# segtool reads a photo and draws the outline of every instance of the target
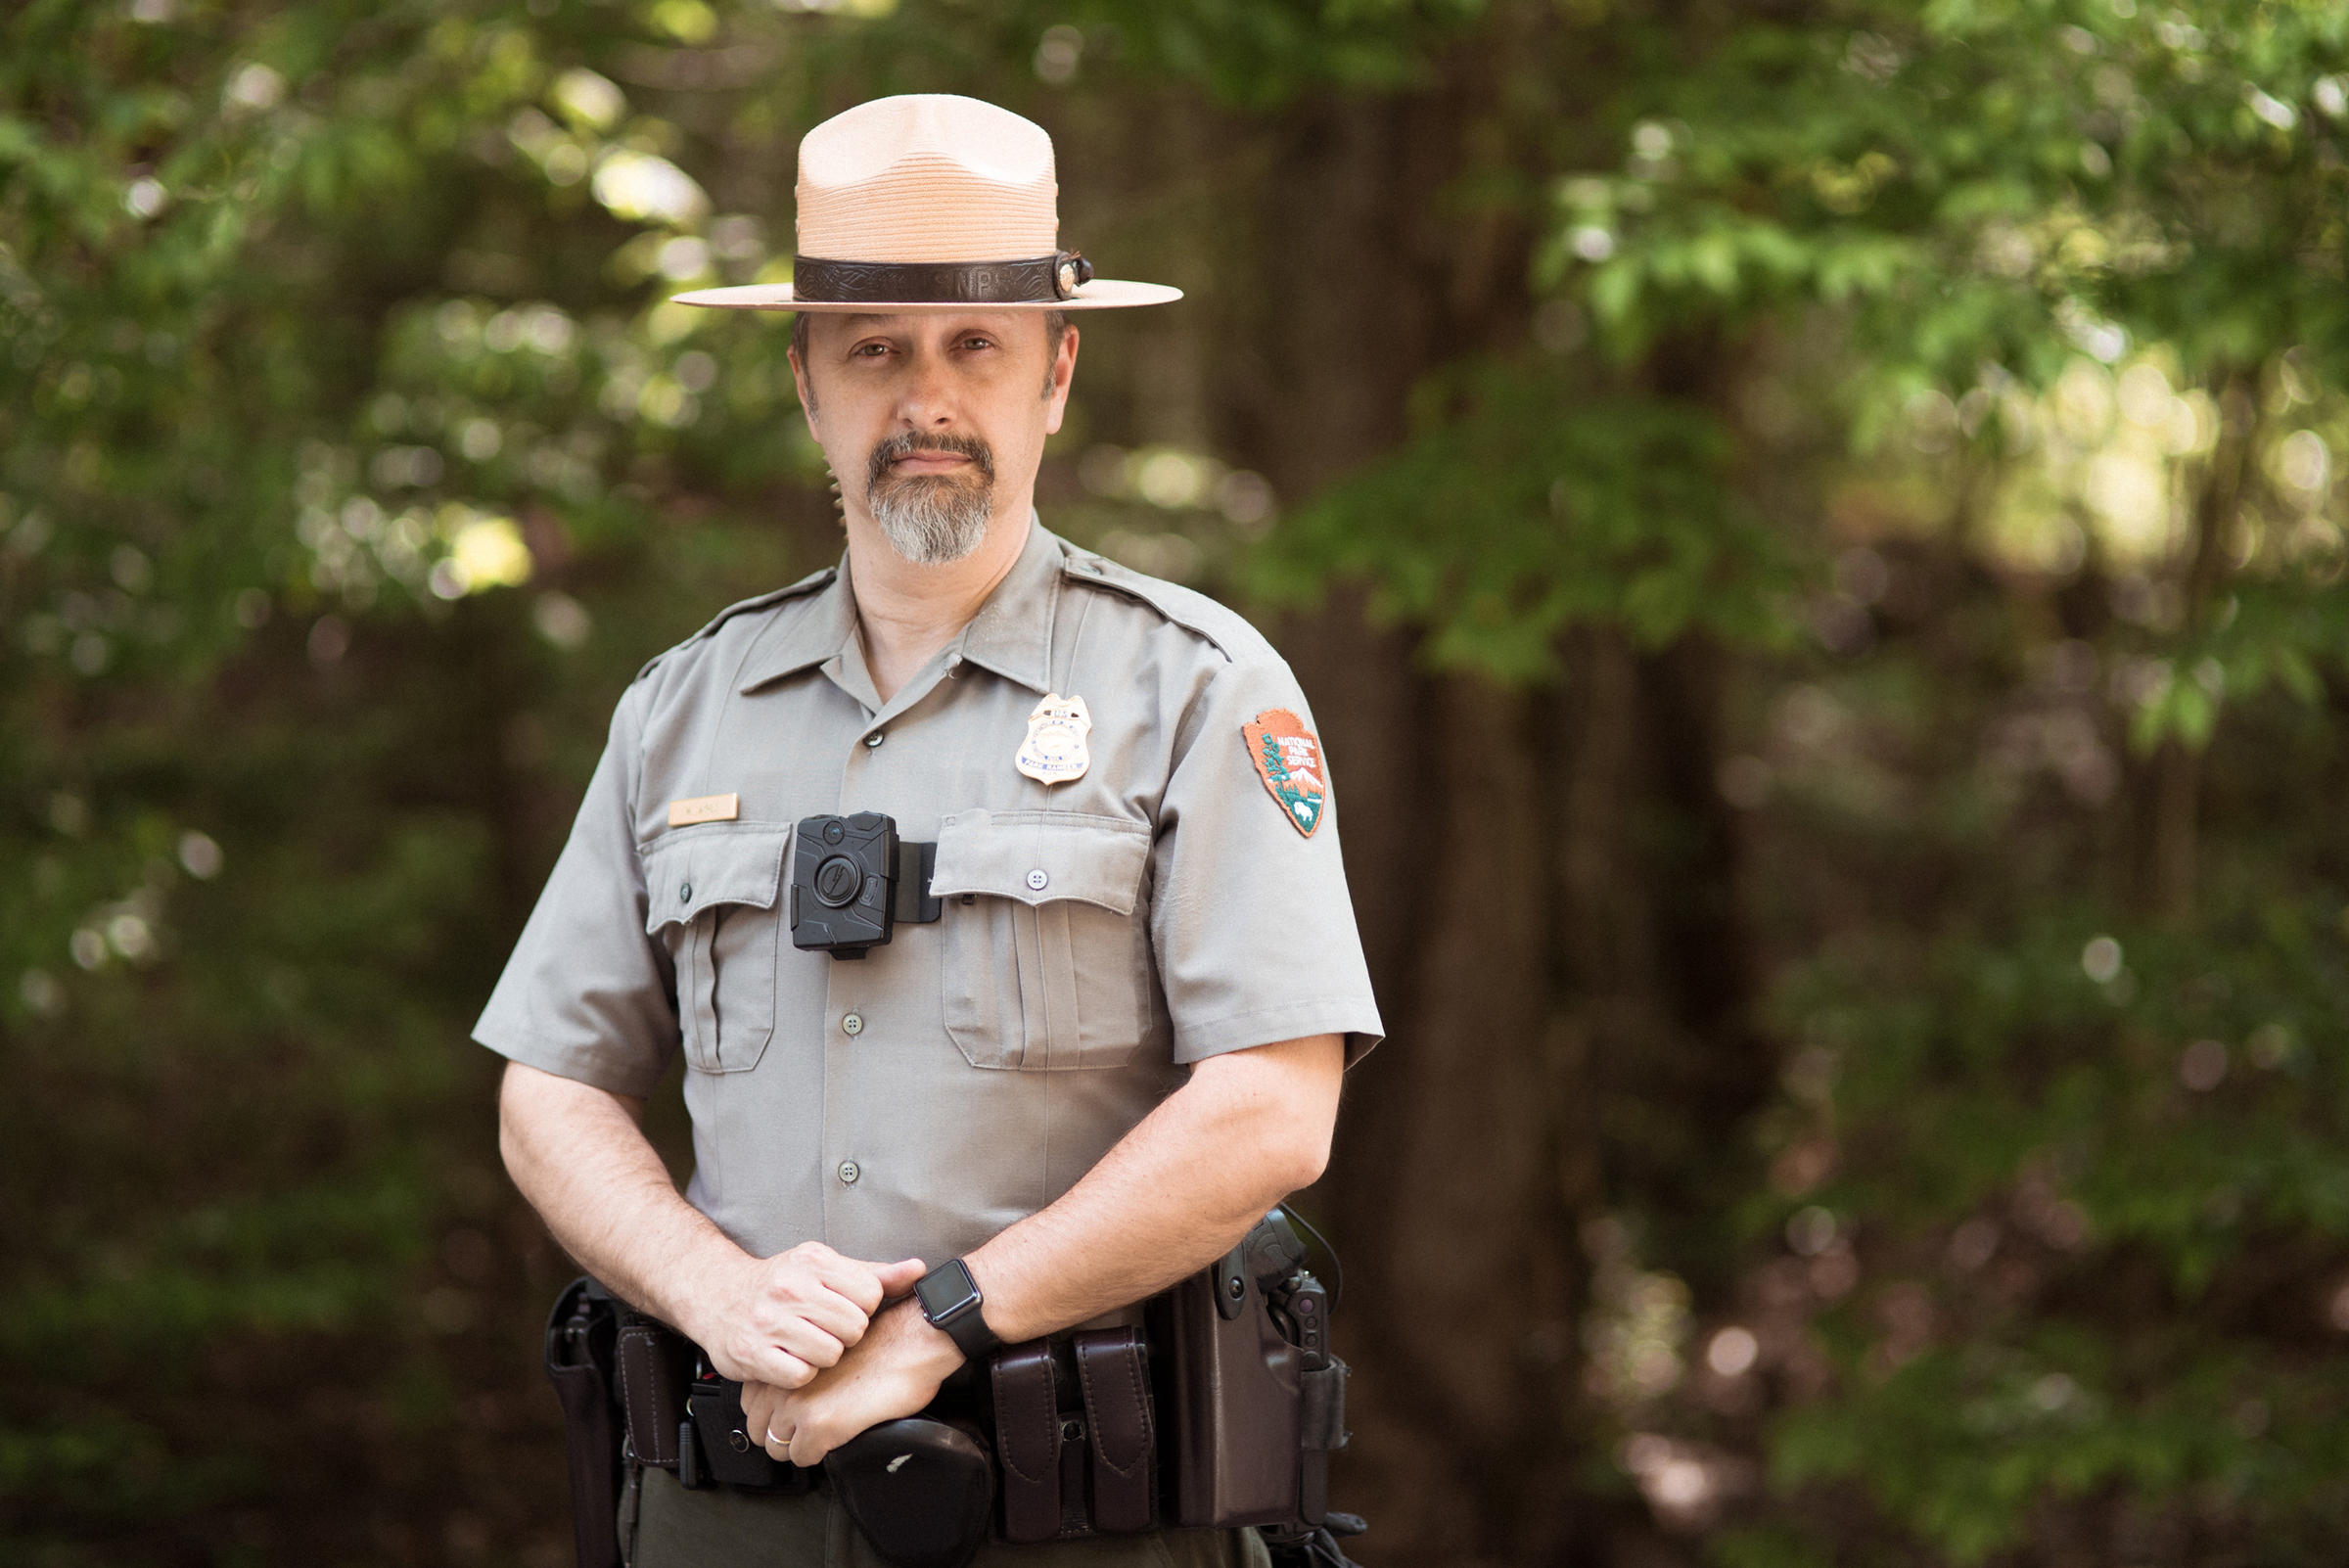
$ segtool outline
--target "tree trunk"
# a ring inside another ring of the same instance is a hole
[[[1609,1187],[1707,1191],[1770,1070],[1745,1022],[1751,981],[1734,906],[1734,848],[1714,784],[1720,662],[1700,648],[1645,657],[1610,633],[1570,638],[1561,691],[1515,691],[1416,667],[1412,631],[1367,624],[1359,591],[1339,583],[1323,609],[1278,627],[1329,749],[1335,820],[1390,1040],[1350,1080],[1331,1174],[1299,1206],[1332,1234],[1350,1266],[1337,1344],[1357,1368],[1352,1450],[1333,1476],[1337,1502],[1375,1519],[1355,1555],[1370,1566],[1610,1561],[1646,1510],[1582,1479],[1621,1436],[1584,1389],[1582,1227],[1609,1207]],[[1295,505],[1401,443],[1411,388],[1440,363],[1488,343],[1516,345],[1527,313],[1522,236],[1444,226],[1442,200],[1487,109],[1471,82],[1401,101],[1303,101],[1267,130],[1232,129],[1262,193],[1252,231],[1229,238],[1213,275],[1275,280],[1273,290],[1217,287],[1208,298],[1237,378],[1217,388],[1220,444]],[[1705,1104],[1701,1127],[1610,1172],[1603,1101],[1679,1093],[1693,1085]]]

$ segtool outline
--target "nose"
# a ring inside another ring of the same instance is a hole
[[[924,346],[911,353],[897,414],[905,428],[915,431],[942,431],[950,427],[953,419],[951,392],[944,356]]]

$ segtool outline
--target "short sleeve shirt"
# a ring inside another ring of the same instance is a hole
[[[1244,620],[1211,600],[1075,548],[1033,522],[1022,555],[974,619],[888,702],[878,698],[863,660],[846,564],[736,608],[645,669],[624,695],[572,834],[474,1035],[509,1059],[625,1094],[647,1095],[681,1051],[697,1161],[686,1196],[742,1246],[762,1257],[814,1238],[855,1257],[943,1259],[968,1252],[1067,1190],[1207,1056],[1295,1038],[1339,1033],[1355,1061],[1381,1034],[1344,876],[1328,782],[1306,704],[1287,666]],[[853,961],[793,945],[788,916],[794,823],[812,814],[887,812],[904,840],[936,842],[937,922],[898,924],[892,942]],[[1047,785],[1016,765],[1044,697],[1082,698],[1090,721],[1082,775]]]

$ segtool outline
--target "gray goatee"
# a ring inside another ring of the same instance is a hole
[[[888,438],[876,444],[867,467],[866,507],[895,550],[914,564],[948,564],[968,557],[984,540],[991,512],[994,473],[990,446],[975,437],[959,435],[916,435],[908,433]],[[920,451],[951,452],[969,459],[975,472],[961,475],[892,476],[891,467],[898,458]]]

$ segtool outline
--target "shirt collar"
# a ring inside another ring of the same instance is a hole
[[[1043,695],[1048,691],[1050,652],[1064,551],[1061,539],[1045,530],[1032,508],[1029,536],[1019,558],[947,650],[949,659],[958,653],[965,662],[976,664]]]
[[[1029,536],[1018,559],[967,625],[946,645],[947,658],[971,662],[1042,694],[1047,691],[1052,628],[1064,553],[1062,541],[1044,528],[1032,508],[1029,519]],[[743,693],[843,655],[855,634],[855,606],[846,551],[828,583],[800,603],[797,613],[784,618],[745,662],[738,689]]]
[[[854,632],[854,602],[849,588],[846,553],[838,567],[831,571],[823,586],[795,604],[789,602],[743,663],[738,690],[746,694],[764,684],[824,662],[839,654]]]

